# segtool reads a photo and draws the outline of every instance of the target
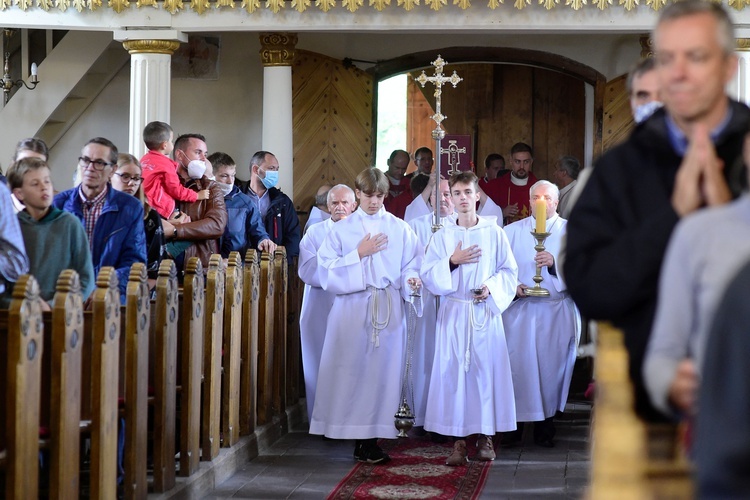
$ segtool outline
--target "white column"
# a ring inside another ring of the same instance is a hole
[[[279,188],[293,200],[293,185],[294,179],[293,150],[292,73],[292,65],[294,58],[294,48],[297,42],[297,34],[281,33],[260,33],[261,49],[260,53],[264,67],[263,88],[262,149],[274,153],[280,165],[279,180]]]
[[[130,115],[129,126],[129,152],[139,159],[146,151],[142,138],[142,133],[146,124],[156,120],[170,123],[171,79],[171,56],[181,43],[187,40],[187,35],[171,30],[165,32],[153,31],[135,31],[115,32],[115,39],[123,42],[123,46],[131,55]]]
[[[736,39],[738,49],[734,52],[738,59],[738,65],[736,74],[733,80],[730,81],[727,86],[727,92],[730,97],[746,104],[750,103],[750,39],[744,38]]]

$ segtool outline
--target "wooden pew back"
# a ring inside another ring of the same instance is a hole
[[[273,255],[263,252],[260,263],[260,301],[262,305],[259,309],[258,322],[259,326],[258,337],[258,385],[257,424],[262,425],[271,421],[273,409],[273,377],[275,306],[274,296],[276,285],[275,275],[273,265]]]
[[[241,359],[242,357],[240,396],[240,435],[248,435],[254,432],[257,423],[258,365],[259,305],[261,300],[260,291],[260,266],[258,254],[255,250],[251,249],[246,252],[244,269],[242,330],[241,341]]]
[[[239,413],[240,395],[241,345],[243,301],[243,282],[242,261],[239,252],[233,252],[229,255],[226,273],[226,283],[224,309],[223,340],[223,356],[222,365],[223,369],[222,388],[222,429],[225,447],[230,447],[238,442],[240,433]]]
[[[40,415],[41,372],[43,348],[43,327],[38,283],[31,275],[22,275],[13,289],[12,301],[8,313],[7,328],[0,337],[0,399],[4,407],[0,414],[0,448],[3,458],[0,462],[4,470],[4,497],[8,499],[36,498],[38,493],[38,442]]]
[[[84,325],[83,302],[78,274],[72,270],[64,270],[58,278],[52,314],[51,349],[50,423],[51,437],[50,498],[76,498],[79,494],[80,425],[81,408],[82,358],[84,338]]]
[[[222,358],[222,333],[224,322],[225,269],[220,255],[214,254],[210,259],[206,277],[204,342],[202,404],[202,460],[212,460],[219,454],[221,423],[220,419],[222,384],[221,374]]]
[[[273,390],[273,410],[276,415],[281,414],[286,410],[287,402],[287,355],[287,303],[288,269],[285,247],[279,246],[275,252],[273,263],[273,270],[275,277],[274,311],[275,315],[274,327]]]

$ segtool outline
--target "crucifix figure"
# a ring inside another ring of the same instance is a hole
[[[466,147],[459,148],[457,145],[457,140],[449,140],[449,148],[440,148],[440,154],[446,153],[449,155],[448,163],[450,167],[448,174],[451,175],[458,173],[460,171],[459,167],[461,162],[459,153],[466,153]]]
[[[435,87],[434,95],[436,103],[436,111],[431,117],[436,123],[436,127],[432,132],[432,136],[436,143],[436,150],[438,153],[435,166],[435,171],[439,175],[441,168],[441,154],[443,151],[441,147],[441,141],[445,136],[445,132],[441,126],[441,122],[446,118],[441,112],[441,105],[442,87],[444,83],[451,83],[455,88],[462,79],[455,72],[449,77],[444,76],[443,69],[446,63],[439,54],[437,59],[431,63],[435,69],[434,76],[428,77],[423,70],[419,77],[415,79],[424,88],[425,84],[429,82],[433,83]],[[437,231],[440,227],[439,206],[437,202],[434,208],[433,232]],[[435,201],[440,199],[439,188],[440,182],[435,182]],[[451,162],[451,173],[455,167]]]

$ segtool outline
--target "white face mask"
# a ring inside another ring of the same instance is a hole
[[[641,123],[647,119],[657,110],[663,106],[663,103],[656,101],[652,101],[638,106],[637,106],[634,112],[634,119],[637,124]]]
[[[223,196],[225,196],[229,195],[232,190],[234,186],[233,184],[228,184],[217,181],[214,182],[220,187],[220,188],[222,192]]]
[[[198,160],[191,160],[187,167],[188,174],[191,179],[198,179],[202,178],[206,170],[206,166],[204,161]]]

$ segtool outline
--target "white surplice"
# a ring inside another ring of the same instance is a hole
[[[325,336],[328,314],[331,309],[335,295],[325,291],[321,287],[318,272],[317,252],[335,222],[329,218],[311,226],[300,242],[300,248],[298,272],[300,278],[305,284],[300,317],[300,337],[308,416],[308,420],[311,416],[315,397],[318,374]]]
[[[478,224],[470,228],[459,227],[452,216],[442,229],[435,234],[426,252],[421,272],[425,287],[440,298],[440,309],[438,314],[435,351],[424,426],[426,430],[450,436],[463,437],[477,433],[493,436],[497,432],[515,430],[516,419],[511,371],[501,317],[501,313],[510,303],[515,293],[517,278],[517,267],[505,235],[494,219],[479,217]],[[451,272],[449,259],[460,241],[464,249],[475,244],[481,248],[482,255],[478,263],[460,265]],[[474,303],[471,289],[488,286],[490,295],[484,303]]]
[[[581,326],[580,315],[568,293],[564,282],[559,276],[551,275],[547,267],[543,267],[541,274],[543,278],[541,286],[551,292],[548,298],[528,297],[518,299],[502,314],[513,373],[517,417],[519,422],[538,421],[554,416],[556,412],[564,410],[576,357],[577,340]],[[531,233],[535,228],[535,218],[529,217],[504,227],[519,268],[518,281],[532,288],[535,284],[532,279],[536,272],[536,265],[534,261],[536,241]],[[552,234],[545,240],[545,248],[557,261],[567,222],[556,214],[546,221],[546,231]]]
[[[433,208],[428,205],[428,204],[420,194],[416,196],[413,200],[407,207],[405,211],[404,219],[407,223],[415,219],[434,212]]]
[[[424,287],[421,292],[422,296],[423,313],[421,317],[417,319],[415,337],[415,342],[412,363],[411,381],[413,385],[413,405],[412,409],[415,416],[415,425],[423,427],[426,408],[429,385],[432,369],[435,347],[435,337],[437,313],[435,296]],[[421,216],[408,222],[418,238],[422,254],[428,246],[434,234],[432,230],[434,215],[430,213]],[[445,225],[445,218],[441,218],[441,225]]]
[[[406,318],[410,289],[406,283],[407,279],[417,277],[421,258],[417,237],[406,223],[382,209],[375,215],[369,216],[360,208],[347,218],[335,224],[318,251],[319,276],[322,288],[336,295],[328,319],[314,406],[310,423],[310,433],[343,439],[395,438],[394,416],[400,404],[406,342]],[[360,260],[356,247],[368,233],[374,236],[382,232],[388,236],[387,248]],[[417,299],[417,314],[421,314],[421,305]]]
[[[404,219],[407,223],[413,220],[428,214],[433,214],[434,210],[419,194],[406,209]],[[491,198],[487,197],[484,204],[478,209],[477,214],[483,217],[496,217],[496,223],[503,228],[503,219],[502,208],[497,205]]]
[[[308,231],[310,227],[316,224],[329,219],[331,217],[330,213],[324,211],[315,206],[313,206],[310,212],[307,223],[305,224],[304,231],[305,234]]]

